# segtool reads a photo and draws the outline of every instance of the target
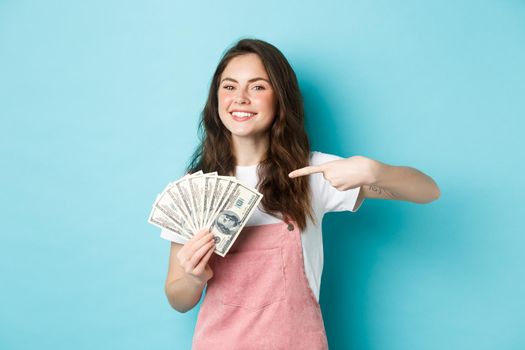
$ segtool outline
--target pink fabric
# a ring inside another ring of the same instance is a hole
[[[328,349],[326,335],[320,307],[309,286],[304,269],[300,232],[296,224],[277,223],[264,225],[245,227],[227,255],[223,258],[214,254],[209,262],[215,276],[208,282],[207,290],[199,314],[193,340],[193,350],[212,349],[222,350],[277,349],[317,350]]]

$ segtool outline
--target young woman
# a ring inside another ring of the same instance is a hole
[[[365,198],[397,199],[425,204],[438,198],[441,193],[432,179],[414,168],[390,165],[362,156],[342,157],[310,150],[304,123],[303,103],[295,73],[282,53],[272,45],[261,40],[243,38],[223,55],[213,76],[207,101],[202,114],[201,127],[204,131],[201,144],[196,151],[187,170],[190,174],[199,170],[237,177],[241,181],[256,188],[265,196],[225,258],[213,254],[214,240],[208,230],[201,230],[189,241],[184,244],[167,230],[162,230],[161,236],[172,241],[165,292],[172,307],[183,313],[199,303],[205,285],[206,293],[200,310],[193,340],[193,349],[324,349],[328,348],[322,316],[318,302],[323,259],[321,221],[326,212],[347,210],[356,212]]]

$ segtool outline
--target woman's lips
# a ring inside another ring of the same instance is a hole
[[[230,112],[231,117],[236,121],[239,122],[243,122],[249,120],[250,120],[256,116],[258,114],[256,113],[249,117],[238,117],[234,115],[231,113]]]

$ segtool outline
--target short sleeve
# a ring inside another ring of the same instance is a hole
[[[184,244],[188,241],[187,240],[167,229],[163,228],[162,227],[160,237],[169,241],[170,241],[177,243]]]
[[[316,196],[320,202],[319,205],[324,213],[330,212],[347,211],[356,212],[360,207],[362,203],[354,210],[361,187],[352,188],[345,191],[340,191],[331,185],[324,177],[322,173],[311,174],[311,183],[314,188],[314,191],[318,191]],[[333,160],[342,159],[342,157],[330,154],[313,151],[311,157],[310,165],[319,165]]]

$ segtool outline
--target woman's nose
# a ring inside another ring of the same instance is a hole
[[[249,102],[243,91],[239,91],[239,92],[235,98],[235,102],[240,103],[238,104],[243,104]]]

